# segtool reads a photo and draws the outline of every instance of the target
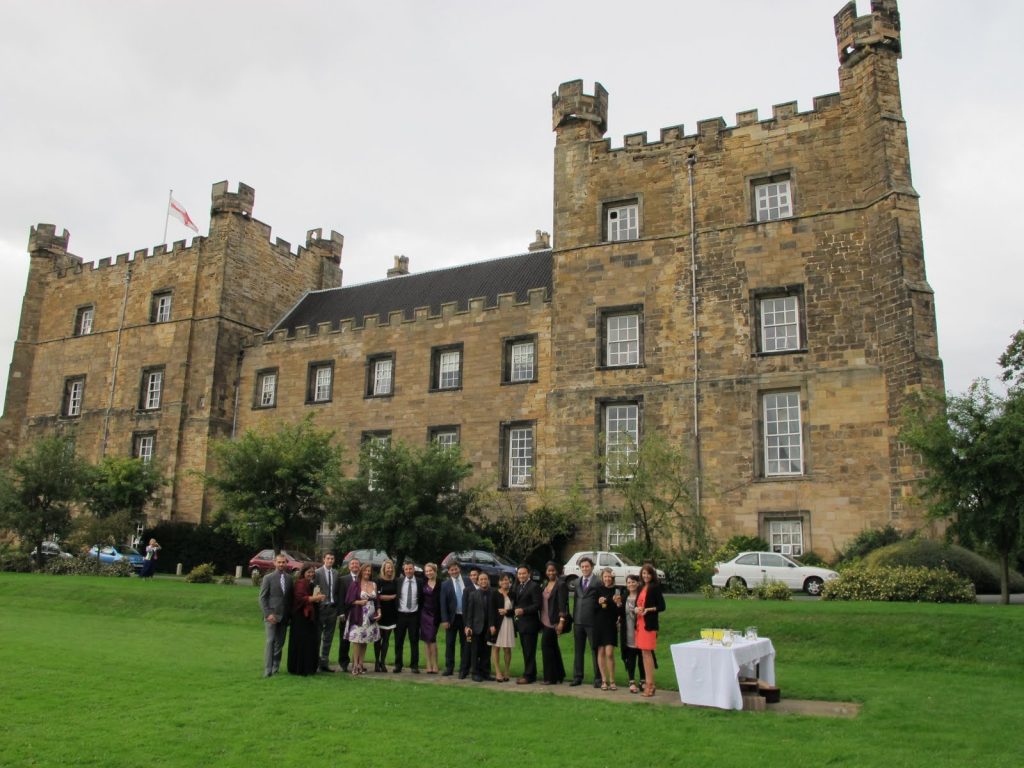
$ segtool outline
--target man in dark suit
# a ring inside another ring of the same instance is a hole
[[[472,588],[470,582],[462,575],[458,562],[452,562],[448,568],[449,578],[441,584],[440,603],[440,613],[441,627],[445,629],[445,638],[446,642],[444,676],[450,676],[454,673],[456,644],[458,644],[460,661],[458,678],[463,679],[468,675],[470,658],[465,632],[464,615],[465,600]]]
[[[293,583],[291,575],[287,573],[287,558],[279,553],[275,558],[275,570],[264,576],[261,582],[259,597],[259,602],[264,616],[266,635],[264,677],[275,675],[279,670],[288,621],[291,612]]]
[[[340,579],[338,590],[341,636],[339,644],[339,663],[342,672],[347,672],[350,662],[350,643],[345,635],[345,624],[350,606],[347,601],[348,590],[353,582],[358,582],[361,563],[358,558],[352,558],[348,564],[348,573]]]
[[[344,601],[340,589],[340,579],[334,568],[335,556],[332,552],[328,552],[323,555],[323,565],[317,569],[315,576],[315,585],[325,597],[319,605],[318,619],[321,638],[321,647],[319,665],[319,672],[330,672],[334,671],[329,667],[332,643],[338,622],[339,609]]]
[[[531,684],[535,682],[537,674],[536,661],[536,653],[538,637],[541,628],[540,615],[542,600],[540,588],[530,577],[530,569],[524,565],[520,565],[517,570],[517,582],[513,594],[515,625],[520,638],[524,662],[523,675],[517,680],[517,684]]]
[[[466,596],[465,615],[465,635],[470,646],[472,680],[479,683],[488,678],[488,668],[485,662],[489,657],[487,641],[495,636],[497,628],[495,619],[497,615],[494,605],[493,594],[489,587],[489,576],[485,573],[480,573],[477,583],[477,589],[470,592]]]
[[[410,671],[418,674],[420,608],[422,604],[422,582],[415,572],[415,566],[410,560],[403,563],[403,576],[398,582],[397,621],[395,633],[395,665],[393,672],[398,673],[402,671],[404,642],[407,635],[410,642]]]
[[[598,578],[593,575],[593,562],[588,556],[580,557],[579,564],[581,575],[573,587],[574,601],[574,660],[572,686],[582,685],[584,660],[587,644],[591,646],[591,651],[594,675],[594,687],[599,688],[601,684],[601,676],[597,659],[597,652],[594,643],[594,624],[598,608],[597,599],[597,587],[600,583]]]

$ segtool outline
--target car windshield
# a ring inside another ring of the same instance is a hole
[[[495,553],[491,553],[495,561],[500,564],[514,567],[516,564],[509,559]]]
[[[631,566],[636,566],[637,564],[633,561],[624,555],[620,553],[614,553],[621,561],[624,565]]]
[[[139,552],[133,547],[125,546],[127,547],[121,547],[119,550],[122,555],[137,555],[141,556]]]

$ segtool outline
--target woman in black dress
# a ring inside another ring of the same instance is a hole
[[[601,573],[602,584],[597,587],[597,600],[598,608],[593,629],[594,635],[594,644],[597,648],[598,664],[602,679],[601,690],[616,690],[614,665],[614,653],[618,638],[618,624],[622,611],[622,599],[614,584],[614,574],[611,568],[604,568]]]
[[[380,633],[380,640],[374,644],[375,654],[375,672],[386,672],[386,657],[389,649],[390,637],[397,624],[397,614],[398,583],[395,577],[395,567],[393,561],[385,560],[381,566],[380,575],[377,580],[377,591],[380,615],[378,622]]]
[[[292,612],[290,624],[287,663],[287,669],[290,674],[307,676],[315,674],[319,666],[319,630],[317,612],[317,604],[324,599],[324,595],[315,592],[314,584],[316,567],[310,564],[301,573],[294,586]]]
[[[568,590],[564,581],[559,578],[557,565],[553,562],[547,562],[545,569],[546,583],[542,591],[542,601],[541,620],[542,624],[541,643],[543,666],[543,685],[559,684],[564,681],[566,674],[559,646],[559,636],[568,629]]]

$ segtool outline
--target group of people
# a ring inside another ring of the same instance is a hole
[[[543,583],[532,581],[529,567],[519,566],[514,583],[510,575],[501,575],[493,586],[487,573],[471,570],[467,578],[457,562],[447,567],[448,578],[441,583],[435,563],[427,563],[419,575],[411,562],[404,563],[399,576],[392,561],[385,561],[374,579],[372,565],[352,559],[344,576],[335,571],[335,555],[327,552],[320,567],[308,566],[291,578],[284,555],[275,557],[275,570],[262,579],[259,599],[266,627],[265,677],[279,672],[287,636],[287,672],[299,675],[336,671],[330,665],[335,634],[340,630],[338,670],[356,676],[366,674],[368,646],[374,647],[374,672],[383,672],[393,635],[395,673],[405,668],[405,642],[409,642],[409,670],[420,674],[419,643],[424,642],[426,674],[509,682],[512,653],[517,637],[523,657],[523,673],[515,682],[524,686],[538,682],[537,647],[541,647],[541,684],[582,685],[588,645],[592,659],[594,688],[616,691],[615,648],[619,647],[631,692],[653,697],[659,615],[666,606],[653,564],[645,563],[638,576],[628,576],[624,590],[616,586],[611,568],[595,575],[593,561],[586,556],[579,560],[581,576],[569,585],[560,575],[556,563],[548,562]],[[566,672],[559,645],[560,635],[572,633],[574,654],[571,678]],[[445,633],[444,667],[439,666],[437,639],[442,629]]]

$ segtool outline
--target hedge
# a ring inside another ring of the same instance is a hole
[[[929,568],[945,568],[966,578],[973,584],[978,594],[1000,594],[1000,578],[997,564],[963,547],[925,539],[912,539],[893,544],[873,551],[863,560],[866,566],[919,566]],[[1010,593],[1024,592],[1024,578],[1017,571],[1011,571]]]

